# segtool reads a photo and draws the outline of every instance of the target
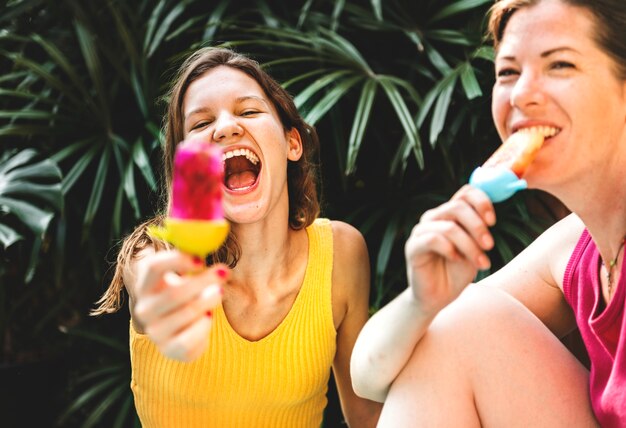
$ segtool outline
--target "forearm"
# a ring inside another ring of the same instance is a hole
[[[362,330],[353,350],[351,362],[352,383],[355,391],[359,396],[380,402],[384,401],[391,384],[408,360],[416,345],[425,333],[435,314],[427,315],[422,312],[413,298],[411,290],[407,289],[391,302],[371,317]]]

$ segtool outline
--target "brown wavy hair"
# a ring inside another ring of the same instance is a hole
[[[185,93],[190,85],[209,71],[219,66],[227,66],[244,72],[259,84],[276,109],[285,132],[295,128],[299,131],[303,145],[303,154],[298,161],[289,161],[287,173],[289,201],[289,227],[295,230],[304,228],[311,224],[321,211],[317,193],[318,177],[319,140],[316,130],[305,122],[298,111],[290,94],[274,79],[262,69],[258,62],[246,56],[226,48],[204,47],[194,52],[184,60],[174,78],[170,89],[165,98],[168,102],[163,125],[165,140],[162,155],[163,170],[165,180],[161,196],[161,213],[141,224],[128,236],[123,240],[117,257],[113,277],[106,291],[96,303],[97,307],[90,314],[95,315],[116,312],[123,304],[123,273],[128,264],[144,249],[151,247],[158,251],[167,248],[166,244],[155,239],[146,233],[148,226],[162,224],[169,203],[175,147],[184,139],[183,122],[183,104]],[[224,245],[210,257],[209,263],[222,262],[234,267],[240,258],[241,250],[232,231]]]
[[[595,22],[594,29],[594,37],[597,44],[605,53],[613,59],[616,67],[615,71],[618,78],[626,81],[626,1],[622,0],[560,0],[563,4],[583,8],[590,12]],[[488,34],[497,50],[507,25],[511,17],[517,10],[538,4],[543,0],[498,0],[491,8],[489,14]]]

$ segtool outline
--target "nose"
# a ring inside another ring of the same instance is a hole
[[[228,113],[223,113],[216,119],[213,134],[213,139],[217,142],[222,143],[226,143],[233,138],[242,136],[244,131],[234,116]]]
[[[534,106],[539,106],[545,103],[546,97],[543,88],[541,77],[531,70],[522,72],[512,88],[510,96],[510,103],[512,107],[516,107],[522,109]]]

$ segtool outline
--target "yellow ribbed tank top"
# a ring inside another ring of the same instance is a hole
[[[333,251],[332,229],[329,219],[317,219],[307,230],[309,241],[309,256],[303,283],[290,311],[274,331],[258,341],[248,341],[237,334],[230,325],[221,306],[216,308],[207,351],[196,361],[189,363],[178,362],[163,356],[146,335],[138,334],[130,324],[130,343],[132,374],[131,387],[134,394],[136,408],[143,427],[186,427],[272,427],[319,427],[322,421],[330,372],[336,349],[336,340],[331,299],[331,286]]]

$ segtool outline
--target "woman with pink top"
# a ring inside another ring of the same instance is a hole
[[[573,213],[550,228],[506,266],[480,282],[470,285],[478,270],[491,266],[486,252],[495,246],[488,228],[497,222],[493,205],[484,192],[469,185],[460,189],[448,202],[423,214],[405,245],[409,288],[368,320],[357,341],[352,360],[353,383],[358,394],[384,403],[379,427],[445,427],[553,427],[626,427],[626,276],[624,272],[624,241],[626,232],[626,3],[622,0],[500,0],[490,10],[490,31],[496,50],[492,111],[495,125],[503,142],[516,132],[542,132],[545,142],[523,176],[530,187],[544,190],[558,197]],[[592,363],[589,372],[558,339],[578,327]]]

